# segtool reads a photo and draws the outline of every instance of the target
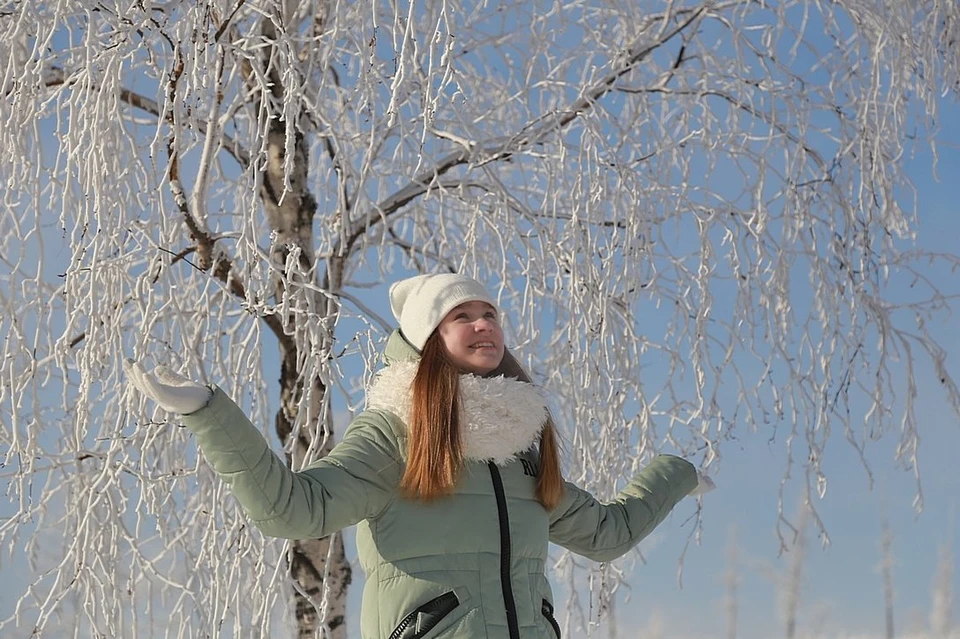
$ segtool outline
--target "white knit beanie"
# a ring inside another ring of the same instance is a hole
[[[390,288],[389,295],[392,312],[399,323],[403,335],[416,349],[421,350],[431,334],[444,318],[450,310],[463,303],[473,301],[483,301],[497,309],[496,304],[481,284],[472,278],[457,274],[443,274],[421,275],[395,282]]]

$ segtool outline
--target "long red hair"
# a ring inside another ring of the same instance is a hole
[[[428,501],[452,494],[464,462],[460,423],[460,371],[449,359],[438,332],[434,332],[425,343],[417,371],[412,384],[412,402],[410,422],[408,426],[408,452],[406,469],[400,483],[401,493],[408,497]],[[548,510],[553,510],[563,498],[564,484],[560,467],[559,445],[553,420],[548,412],[540,437],[538,473],[536,495],[539,502]],[[488,375],[512,377],[531,384],[531,379],[510,352],[505,350],[500,366]]]

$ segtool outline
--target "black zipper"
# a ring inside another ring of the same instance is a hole
[[[545,599],[543,599],[541,612],[553,629],[557,638],[560,639],[561,633],[559,625],[554,616],[554,610],[552,604]]]
[[[414,639],[420,637],[435,626],[443,617],[459,605],[459,600],[455,592],[448,592],[429,601],[404,617],[393,632],[389,635],[389,639],[401,639],[407,637]],[[413,629],[414,634],[407,633],[408,628],[417,621],[421,615],[435,616],[427,620],[426,627],[419,630]]]
[[[511,571],[511,543],[509,527],[509,520],[504,490],[501,476],[494,462],[488,462],[497,502],[501,545],[500,553],[501,561],[501,583],[509,634],[510,639],[520,639],[519,627],[516,606],[512,590]]]

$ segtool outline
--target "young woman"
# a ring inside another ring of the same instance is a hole
[[[368,408],[351,423],[339,444],[327,456],[301,472],[292,472],[270,449],[260,432],[222,391],[190,382],[160,367],[153,376],[128,359],[128,373],[134,385],[169,411],[180,413],[204,454],[263,534],[287,538],[319,538],[356,523],[359,556],[366,578],[360,618],[363,639],[557,639],[560,635],[545,569],[549,541],[599,562],[620,557],[652,531],[684,496],[712,489],[712,483],[681,457],[661,455],[640,472],[612,503],[602,504],[583,490],[562,480],[555,431],[541,394],[505,348],[496,304],[477,281],[457,274],[420,275],[392,285],[389,302],[400,328],[388,338],[382,368],[367,394]]]

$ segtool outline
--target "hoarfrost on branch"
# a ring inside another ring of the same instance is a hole
[[[334,440],[334,412],[354,413],[388,328],[382,284],[418,271],[458,270],[486,280],[502,303],[511,344],[550,394],[566,443],[569,477],[602,496],[659,450],[677,452],[716,473],[729,440],[762,436],[788,448],[782,483],[802,486],[823,535],[815,504],[829,486],[821,462],[828,447],[850,444],[862,455],[879,438],[897,438],[896,460],[915,474],[921,506],[915,390],[919,371],[935,371],[946,409],[960,414],[960,395],[929,325],[950,316],[958,291],[944,289],[930,273],[956,270],[958,255],[925,253],[913,244],[919,212],[903,163],[920,144],[935,150],[939,104],[958,95],[960,11],[954,1],[882,2],[876,0],[504,2],[412,1],[408,3],[238,0],[165,2],[60,0],[1,4],[0,95],[0,325],[3,335],[0,393],[0,460],[10,506],[0,524],[0,546],[26,555],[30,570],[15,609],[0,627],[125,636],[248,636],[295,624],[305,633],[342,638],[346,578],[330,581],[336,547],[325,546],[305,565],[290,547],[257,534],[169,416],[126,390],[121,357],[144,358],[225,388],[259,424],[273,421],[294,466],[323,454]],[[602,604],[621,574],[606,566],[591,569]],[[315,571],[322,593],[288,577],[287,565]],[[787,544],[792,531],[781,492],[781,509],[770,516]],[[588,625],[581,604],[571,603],[567,625]],[[285,604],[294,581],[299,594],[296,613]]]

